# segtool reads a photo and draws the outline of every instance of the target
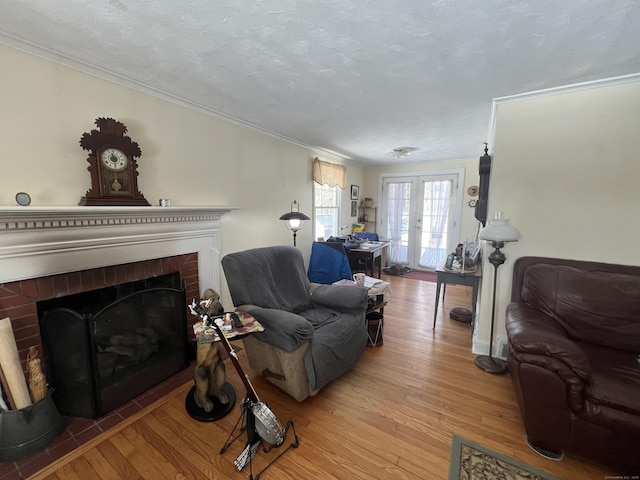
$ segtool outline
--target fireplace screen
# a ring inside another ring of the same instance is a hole
[[[148,288],[117,298],[122,292],[122,287],[111,287],[117,290],[93,295],[94,306],[81,305],[75,308],[59,307],[44,311],[39,321],[49,381],[54,389],[53,398],[61,414],[94,418],[102,416],[185,368],[188,362],[186,320],[186,299],[184,291],[174,288]]]

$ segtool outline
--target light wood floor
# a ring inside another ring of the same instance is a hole
[[[300,441],[299,448],[289,451],[260,477],[266,479],[447,479],[452,435],[458,435],[565,479],[603,479],[612,472],[586,461],[569,456],[560,462],[547,460],[533,453],[524,442],[524,432],[509,375],[490,375],[474,366],[469,326],[447,318],[451,307],[470,307],[469,288],[448,286],[445,303],[441,303],[436,331],[432,330],[435,284],[401,277],[385,277],[392,282],[393,293],[385,310],[384,345],[368,350],[353,369],[326,387],[316,396],[299,403],[251,372],[242,351],[239,357],[262,400],[268,402],[282,424],[293,418]],[[238,404],[227,417],[214,423],[201,423],[190,418],[185,412],[184,398],[192,384],[188,383],[146,409],[32,477],[36,479],[249,479],[249,466],[239,473],[232,464],[244,445],[244,438],[239,440],[224,454],[218,454],[239,415]],[[266,455],[260,451],[253,462],[253,477],[280,452],[276,449]],[[228,364],[228,378],[242,398],[244,389],[234,369]]]

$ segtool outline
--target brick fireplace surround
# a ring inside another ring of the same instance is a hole
[[[220,207],[0,207],[0,318],[10,317],[23,366],[30,346],[35,344],[42,353],[35,302],[179,271],[187,287],[187,299],[198,298],[202,288],[220,289],[220,218],[233,208]],[[67,430],[44,451],[17,462],[0,464],[0,480],[24,478],[142,408],[192,377],[188,369],[104,417],[96,420],[66,417]],[[190,325],[193,321],[186,316]]]
[[[36,309],[36,302],[140,280],[175,272],[179,272],[181,281],[186,282],[188,299],[199,297],[197,253],[98,268],[0,284],[0,318],[10,317],[20,356],[25,367],[27,350],[34,344],[42,354],[43,350],[40,341],[38,317]],[[187,320],[191,325],[197,320],[193,315],[193,321],[187,316]]]

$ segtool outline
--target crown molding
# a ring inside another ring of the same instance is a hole
[[[0,31],[0,42],[13,48],[65,66],[81,72],[154,97],[231,123],[289,143],[308,150],[317,151],[330,155],[350,160],[349,156],[321,147],[309,145],[235,117],[203,105],[172,94],[163,90],[154,88],[135,80],[61,54],[45,47]]]
[[[590,81],[538,90],[507,96],[497,97],[492,100],[490,119],[487,137],[487,142],[493,147],[495,140],[495,125],[498,105],[502,104],[521,101],[553,95],[563,94],[592,89],[631,83],[640,81],[640,73],[625,75]]]

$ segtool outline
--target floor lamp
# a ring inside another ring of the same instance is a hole
[[[284,220],[287,228],[293,232],[293,245],[296,246],[296,241],[297,231],[303,227],[305,220],[310,220],[310,217],[309,217],[303,213],[299,212],[299,205],[295,199],[291,206],[291,211],[284,214],[278,219]]]
[[[505,373],[508,369],[505,361],[493,357],[493,346],[496,300],[497,273],[498,267],[504,263],[506,258],[500,249],[503,248],[506,242],[516,242],[519,238],[519,234],[518,230],[508,224],[508,220],[504,219],[501,212],[496,212],[489,225],[480,231],[480,239],[491,242],[494,251],[489,254],[488,259],[490,263],[494,266],[493,291],[493,297],[491,323],[491,331],[489,345],[489,355],[480,355],[476,357],[474,361],[475,365],[489,373],[498,374]]]

